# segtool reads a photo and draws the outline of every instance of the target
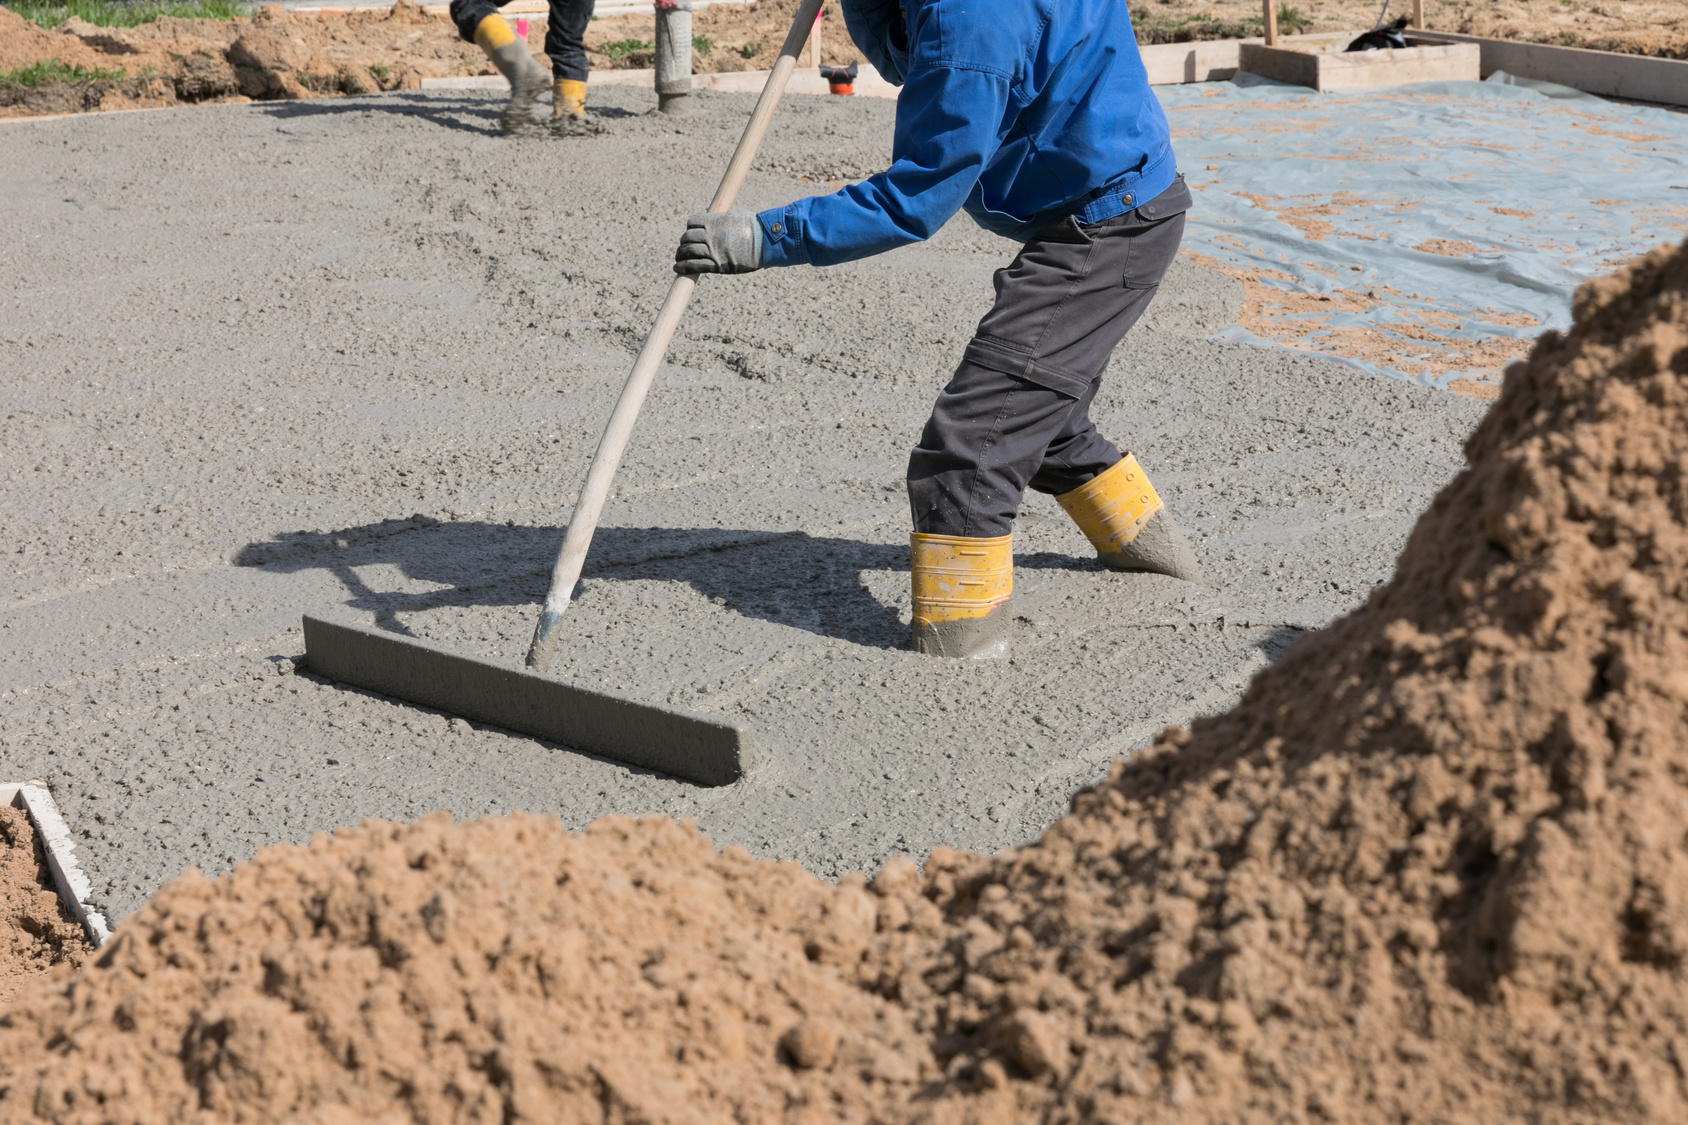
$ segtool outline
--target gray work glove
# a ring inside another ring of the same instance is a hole
[[[675,272],[682,274],[719,273],[735,274],[753,272],[761,267],[762,251],[762,230],[753,213],[736,212],[702,213],[690,217],[675,256]]]

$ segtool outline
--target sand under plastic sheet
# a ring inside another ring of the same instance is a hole
[[[1496,82],[1452,82],[1324,95],[1249,77],[1250,85],[1215,83],[1156,88],[1169,116],[1181,166],[1197,196],[1185,233],[1184,252],[1244,280],[1246,306],[1226,338],[1305,349],[1369,371],[1490,397],[1505,365],[1523,356],[1540,330],[1568,328],[1572,293],[1583,280],[1688,231],[1688,181],[1680,155],[1688,146],[1688,116],[1656,108],[1615,104],[1591,97],[1559,98]]]

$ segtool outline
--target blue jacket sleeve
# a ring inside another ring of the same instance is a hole
[[[813,197],[758,213],[764,239],[763,266],[840,264],[929,238],[963,205],[997,146],[1009,95],[1008,78],[985,70],[932,66],[910,73],[898,100],[891,168],[828,196]]]

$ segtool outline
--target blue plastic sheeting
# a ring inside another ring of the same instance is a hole
[[[1240,326],[1225,335],[1259,344],[1303,348],[1381,374],[1436,386],[1492,383],[1544,328],[1568,328],[1571,295],[1581,281],[1637,254],[1688,235],[1688,115],[1585,98],[1568,99],[1501,82],[1452,82],[1329,95],[1240,75],[1242,82],[1160,87],[1182,167],[1196,195],[1183,246],[1195,256],[1244,279],[1246,300]]]

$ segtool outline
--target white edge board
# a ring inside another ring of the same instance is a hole
[[[84,902],[92,886],[76,862],[71,833],[44,782],[34,780],[14,783],[0,783],[0,803],[26,812],[41,840],[49,868],[60,896],[96,946],[102,946],[111,936],[105,917],[100,913],[88,909]]]

